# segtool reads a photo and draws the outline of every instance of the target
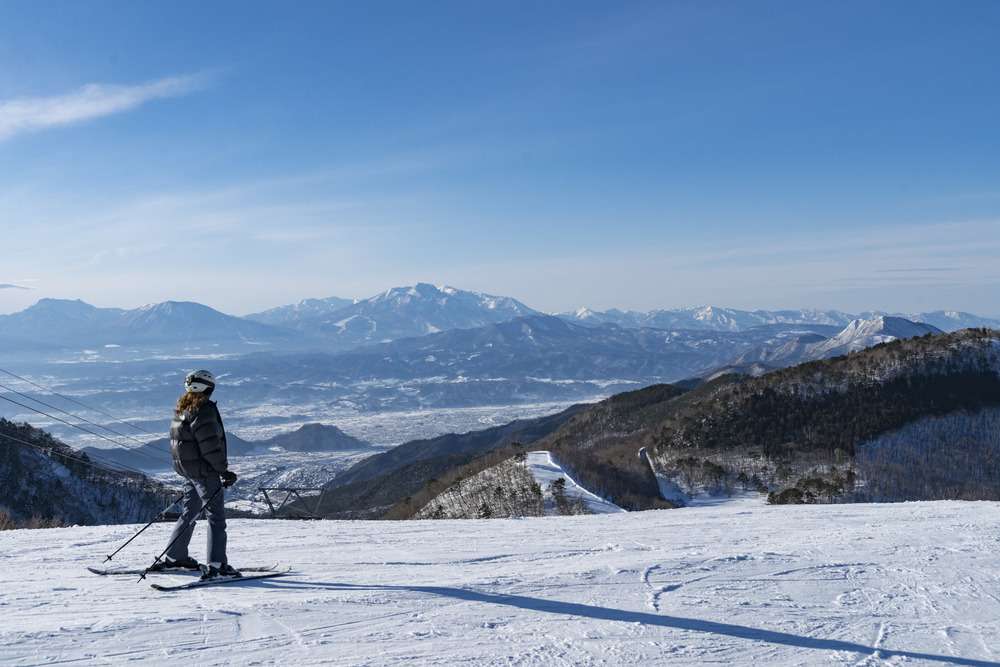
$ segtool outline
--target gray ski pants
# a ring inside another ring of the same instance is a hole
[[[188,548],[193,532],[196,519],[204,506],[209,526],[207,545],[208,563],[227,563],[226,548],[227,540],[224,501],[224,493],[220,477],[213,475],[205,478],[189,478],[184,487],[184,494],[182,502],[182,511],[171,536],[171,540],[176,539],[166,556],[175,560],[189,557]]]

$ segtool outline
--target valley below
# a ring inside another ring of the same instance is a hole
[[[461,433],[557,412],[575,403],[601,400],[620,388],[640,385],[634,379],[584,382],[536,381],[548,390],[544,396],[521,395],[512,400],[491,400],[470,396],[467,405],[436,405],[413,396],[408,401],[357,401],[338,397],[338,387],[311,386],[300,380],[291,379],[275,382],[275,378],[234,378],[220,372],[220,382],[226,383],[216,396],[228,430],[245,440],[261,440],[294,430],[308,423],[334,424],[350,435],[378,446],[391,446],[419,438],[426,438],[452,432]],[[173,358],[127,369],[118,364],[85,364],[65,362],[27,364],[17,369],[29,378],[91,404],[98,404],[120,419],[133,423],[141,432],[83,409],[89,418],[126,434],[129,447],[149,439],[144,432],[166,436],[175,402],[182,388],[185,364],[194,363]],[[0,403],[0,416],[17,421],[27,421],[50,432],[74,447],[108,448],[117,446],[99,437],[27,409]],[[387,382],[358,381],[354,390],[368,394],[392,392],[401,396],[415,393],[415,383]],[[466,392],[477,383],[469,380],[459,383]],[[431,385],[445,384],[440,378],[427,381]],[[21,389],[33,389],[22,382]]]

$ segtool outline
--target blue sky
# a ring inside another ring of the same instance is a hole
[[[1000,315],[1000,2],[897,2],[173,3],[0,2],[0,313],[17,310],[44,296],[81,298],[99,305],[133,306],[168,299],[192,299],[238,314],[318,295],[366,296],[395,285],[426,281],[515,296],[540,309],[669,307],[708,303],[727,306],[915,310],[950,308]]]

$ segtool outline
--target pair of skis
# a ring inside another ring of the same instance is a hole
[[[279,569],[278,563],[267,567],[248,567],[239,569],[244,574],[240,577],[226,577],[222,576],[207,580],[197,580],[182,584],[171,585],[151,584],[152,588],[161,591],[177,591],[208,586],[219,585],[244,581],[278,577],[288,574],[291,570],[287,568]],[[139,575],[143,573],[144,569],[116,568],[102,568],[88,567],[89,572],[103,576],[126,575]],[[146,573],[151,574],[172,574],[195,573],[195,570],[177,568]]]

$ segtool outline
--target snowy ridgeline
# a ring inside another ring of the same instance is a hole
[[[625,511],[581,487],[556,463],[548,451],[534,451],[522,456],[515,456],[454,484],[419,511],[415,518],[428,519],[510,518],[561,515],[612,513]]]
[[[135,530],[135,525],[0,532],[4,576],[0,592],[0,664],[243,664],[698,665],[997,665],[1000,661],[1000,551],[997,503],[933,502],[927,503],[767,507],[736,503],[711,508],[495,521],[345,522],[231,521],[230,554],[235,564],[288,563],[295,571],[284,578],[186,593],[160,594],[130,578],[97,577],[85,571]],[[171,526],[157,523],[121,555],[122,566],[144,565],[166,541]],[[184,581],[182,575],[159,577],[160,581]],[[194,544],[200,548],[204,527],[199,526]]]
[[[868,349],[867,354],[857,354],[835,369],[828,365],[821,369],[808,365],[800,366],[785,375],[785,381],[774,384],[773,389],[779,393],[801,397],[820,396],[833,392],[846,392],[853,384],[884,384],[913,373],[917,368],[922,375],[944,375],[965,372],[990,372],[1000,374],[1000,338],[995,331],[966,330],[950,336],[947,346],[940,345],[938,337],[892,341],[897,344]]]

